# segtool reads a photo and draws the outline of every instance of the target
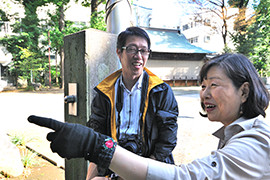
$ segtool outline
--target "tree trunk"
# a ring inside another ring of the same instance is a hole
[[[97,10],[98,4],[97,0],[92,0],[91,3],[91,20],[90,21],[92,25],[92,18],[96,19],[97,17]]]
[[[227,47],[227,40],[226,42],[227,34],[227,30],[228,32],[227,27],[227,19],[226,21],[227,13],[227,9],[226,9],[224,0],[222,1],[221,10],[223,23],[222,28],[222,38],[223,36],[224,47]]]
[[[63,89],[64,89],[64,49],[62,46],[59,51],[60,57],[60,73],[61,81],[60,88]],[[59,7],[60,16],[59,21],[59,30],[62,32],[64,28],[64,9],[63,4],[61,7]]]
[[[58,86],[58,76],[57,72],[58,74],[58,69],[57,56],[58,52],[56,50],[55,55],[55,62],[56,66],[55,64],[56,72],[56,86]]]

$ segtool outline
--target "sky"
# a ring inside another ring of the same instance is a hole
[[[161,0],[137,0],[136,4],[137,3],[141,6],[149,8],[153,9],[152,10],[152,17],[151,26],[156,27],[166,27],[170,28],[171,27],[175,27],[179,22],[181,18],[182,17],[186,14],[190,12],[191,12],[194,7],[194,5],[192,5],[188,4],[188,0],[165,0],[167,1]]]
[[[176,0],[167,0],[165,4],[164,2],[166,1],[162,0],[155,0],[155,4],[154,2],[152,6],[153,10],[152,17],[153,17],[152,24],[154,26],[157,24],[166,24],[166,26],[173,26],[175,23],[176,22],[180,20],[179,17],[181,16],[182,12],[180,6],[174,1]]]
[[[190,14],[196,12],[196,5],[192,4],[189,3],[190,0],[134,0],[134,3],[138,3],[139,5],[144,7],[151,8],[152,10],[152,15],[151,26],[155,27],[172,28],[176,28],[176,26],[180,24],[181,20],[185,15]],[[249,5],[253,4],[257,0],[250,0]]]

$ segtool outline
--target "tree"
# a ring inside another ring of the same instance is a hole
[[[48,31],[50,34],[51,47],[56,53],[59,53],[61,60],[60,59],[62,86],[64,79],[64,72],[63,63],[64,59],[63,42],[63,38],[64,36],[78,31],[84,29],[89,28],[85,26],[79,27],[73,26],[74,22],[65,21],[64,13],[65,9],[70,0],[34,0],[36,1],[28,0],[14,0],[23,4],[25,11],[25,17],[21,21],[17,21],[13,26],[13,32],[17,33],[16,35],[8,36],[4,38],[0,41],[13,55],[13,64],[10,70],[17,75],[15,77],[22,77],[27,74],[21,65],[23,64],[27,65],[27,62],[22,62],[31,60],[32,61],[34,57],[41,60],[39,61],[33,61],[35,63],[42,63],[43,70],[46,71],[48,67],[46,58],[45,53],[48,49]],[[91,5],[92,12],[92,16],[98,18],[91,18],[92,23],[91,27],[97,29],[106,30],[106,25],[99,19],[104,19],[102,16],[103,11],[99,12],[97,10],[97,6],[102,3],[106,2],[105,0],[101,1],[91,1],[91,4],[87,4],[87,0],[84,0],[82,5],[87,6]],[[51,20],[47,20],[46,26],[41,27],[36,11],[39,6],[45,5],[48,3],[52,3],[56,5],[56,13],[50,15]],[[40,47],[39,41],[42,33],[46,40],[45,47],[45,52],[44,47]],[[31,81],[30,77],[26,79]],[[58,69],[56,66],[56,71]]]
[[[199,12],[196,17],[198,20],[203,21],[201,17],[202,14],[212,14],[217,17],[220,21],[219,22],[221,25],[221,27],[217,27],[220,25],[216,24],[215,23],[213,27],[213,24],[205,23],[203,24],[210,26],[212,29],[219,30],[222,36],[224,45],[226,51],[229,50],[227,45],[228,31],[228,20],[229,20],[235,17],[236,15],[235,13],[231,14],[229,13],[229,9],[231,8],[225,0],[192,0],[192,2],[197,3],[195,4],[199,5]]]
[[[55,53],[57,58],[57,54],[59,53],[60,57],[60,73],[61,79],[60,88],[63,88],[64,82],[64,51],[63,47],[64,43],[64,36],[77,32],[81,30],[89,28],[88,26],[82,24],[78,26],[74,26],[74,22],[69,21],[65,21],[65,18],[64,13],[67,8],[67,4],[68,4],[70,0],[63,1],[59,2],[58,0],[50,0],[52,3],[56,5],[56,9],[55,13],[48,13],[49,19],[46,20],[46,27],[43,28],[45,29],[44,34],[43,34],[46,40],[42,43],[44,44],[48,44],[48,38],[50,39],[51,44],[51,48]],[[48,32],[49,30],[50,36],[51,37],[48,37]],[[57,70],[57,64],[56,62],[56,72]],[[57,77],[56,78],[56,83],[57,81]],[[57,71],[55,74],[57,75]]]
[[[22,3],[23,7],[24,5],[25,13],[25,17],[24,17],[19,25],[19,29],[18,27],[17,32],[18,33],[21,31],[28,33],[30,37],[28,42],[25,42],[28,44],[29,50],[33,52],[40,53],[38,44],[39,45],[38,41],[41,34],[41,31],[39,27],[39,21],[36,10],[37,10],[38,7],[46,4],[48,2],[44,0],[34,0],[36,1],[28,0],[23,0]],[[16,0],[17,2],[21,2],[21,0]]]
[[[16,65],[18,60],[19,62],[20,60],[19,54],[20,50],[18,47],[23,47],[25,43],[23,42],[27,41],[28,37],[28,35],[27,33],[23,33],[19,36],[14,36],[16,35],[8,36],[4,37],[0,39],[0,44],[2,45],[12,54],[13,58],[13,62],[9,70],[11,74],[14,78],[14,82],[17,88],[18,85],[17,81],[20,74],[20,69],[18,69]]]
[[[13,56],[13,63],[11,64],[10,71],[16,78],[15,81],[16,86],[18,85],[17,80],[18,77],[22,78],[27,80],[28,85],[32,84],[31,83],[31,74],[27,68],[29,64],[34,68],[34,63],[41,63],[45,56],[44,55],[39,48],[39,39],[41,32],[39,25],[39,20],[37,16],[36,10],[38,6],[44,5],[46,2],[42,0],[30,1],[32,0],[24,0],[22,1],[18,0],[14,0],[23,4],[25,11],[25,16],[21,22],[16,22],[13,26],[13,32],[18,33],[15,35],[7,36],[1,39],[0,43],[7,48],[7,49]]]
[[[39,80],[43,80],[41,76],[40,75],[45,69],[44,56],[29,50],[30,48],[26,46],[29,41],[30,37],[28,33],[23,32],[18,35],[14,35],[5,37],[0,40],[0,43],[7,48],[8,51],[12,54],[13,58],[13,62],[9,65],[10,67],[9,71],[14,78],[14,81],[17,88],[18,86],[18,81],[17,83],[18,78],[27,80],[27,85],[31,85],[32,81]]]
[[[106,24],[104,19],[105,12],[104,10],[100,11],[98,11],[98,6],[102,4],[106,4],[106,0],[83,0],[82,3],[83,6],[87,7],[91,7],[91,12],[90,27],[92,28],[101,30],[106,31]],[[77,2],[78,2],[78,0],[74,0]]]
[[[261,0],[259,4],[255,7],[256,16],[255,17],[255,22],[251,25],[249,26],[248,31],[249,32],[248,41],[249,42],[251,43],[253,48],[249,50],[249,56],[257,70],[260,72],[261,76],[270,76],[270,44],[270,1],[268,0]]]
[[[48,63],[43,63],[44,59],[44,57],[40,55],[29,50],[29,46],[28,48],[17,47],[20,49],[20,53],[19,53],[21,61],[17,61],[17,63],[16,65],[20,70],[22,72],[20,78],[22,79],[26,79],[28,83],[28,86],[30,86],[32,82],[36,82],[37,81],[42,82],[42,79],[44,82],[44,77],[42,77],[42,75]],[[30,73],[30,77],[29,75]]]
[[[270,76],[270,70],[269,66],[270,60],[269,56],[270,54],[270,48],[269,44],[270,40],[269,36],[270,36],[270,4],[269,0],[261,0],[259,4],[254,6],[255,14],[249,17],[250,18],[246,17],[246,8],[248,5],[248,0],[236,0],[229,2],[234,6],[239,8],[239,13],[239,18],[236,19],[235,24],[235,28],[237,31],[237,33],[232,35],[236,48],[237,52],[241,53],[247,56],[252,60],[255,67],[261,76]],[[240,17],[240,14],[242,14],[242,17]]]
[[[50,38],[52,43],[52,45],[57,55],[58,51],[60,55],[60,60],[61,72],[60,70],[61,78],[61,86],[63,89],[64,81],[64,57],[63,40],[64,36],[84,29],[88,28],[87,26],[83,25],[80,27],[74,27],[72,22],[68,21],[65,21],[64,13],[66,9],[65,10],[65,6],[71,1],[69,0],[61,1],[55,0],[51,0],[49,1],[53,3],[57,6],[56,14],[48,14],[51,19],[51,20],[49,24],[49,28],[51,36]],[[98,6],[101,4],[105,4],[107,0],[93,0],[89,1],[87,0],[83,0],[81,4],[86,7],[90,7],[91,5],[91,14],[90,27],[92,28],[101,30],[106,31],[106,25],[104,19],[104,11],[98,11]],[[75,0],[76,3],[79,0]],[[46,37],[46,33],[45,31],[45,35]]]
[[[5,21],[9,21],[9,19],[6,14],[1,8],[0,10],[0,28],[4,23]]]
[[[45,30],[51,31],[51,33],[52,37],[48,37],[52,43],[52,47],[54,48],[56,56],[55,56],[57,59],[57,55],[59,51],[60,59],[60,73],[61,81],[60,88],[63,88],[64,82],[64,56],[63,41],[64,35],[63,31],[65,27],[65,16],[64,18],[65,6],[71,1],[69,0],[65,0],[61,1],[55,0],[51,0],[49,1],[56,5],[56,12],[57,13],[53,14],[48,13],[48,14],[52,21],[48,22],[49,29]],[[56,83],[58,86],[57,71],[57,62],[56,65]],[[47,33],[48,32],[45,32],[45,38]]]
[[[20,3],[24,6],[25,13],[25,17],[21,21],[17,21],[13,26],[13,31],[16,35],[7,36],[1,39],[1,43],[6,47],[8,51],[12,53],[13,57],[13,63],[11,64],[10,71],[16,78],[15,82],[17,86],[17,78],[20,77],[28,80],[27,81],[28,85],[30,85],[32,81],[33,74],[28,71],[25,67],[30,67],[27,65],[31,64],[31,67],[35,68],[34,64],[38,62],[38,66],[46,68],[45,54],[44,54],[39,46],[39,41],[41,33],[41,29],[39,25],[40,20],[38,18],[36,10],[40,6],[44,5],[49,1],[45,0],[34,0],[36,1],[26,0],[21,1],[19,0],[14,0]],[[33,73],[35,69],[31,69]]]
[[[236,51],[245,55],[248,56],[251,49],[253,49],[253,45],[254,46],[251,42],[248,41],[248,36],[250,36],[250,31],[248,34],[247,29],[252,23],[254,23],[255,18],[254,14],[247,15],[247,9],[250,1],[248,0],[229,0],[228,3],[233,7],[238,8],[238,13],[235,20],[234,25],[234,27],[235,33],[230,33],[231,36],[235,45]]]
[[[245,31],[245,27],[248,25],[247,20],[246,13],[247,15],[247,7],[249,3],[249,0],[229,0],[228,3],[231,7],[238,8],[238,14],[236,16],[234,25],[234,29],[238,32]]]

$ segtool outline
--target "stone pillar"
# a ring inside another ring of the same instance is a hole
[[[71,35],[66,36],[64,39],[64,51],[65,55],[64,64],[64,73],[65,79],[64,92],[65,96],[70,94],[69,83],[76,83],[77,99],[76,105],[77,103],[76,115],[70,115],[69,104],[65,104],[65,122],[77,123],[85,125],[88,120],[89,120],[91,103],[95,93],[93,88],[107,76],[118,69],[118,62],[119,60],[116,53],[116,45],[117,35],[94,29],[88,29]],[[65,160],[65,180],[72,180],[85,179],[87,170],[88,163],[82,158],[77,159]]]

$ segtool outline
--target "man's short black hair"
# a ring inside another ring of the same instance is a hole
[[[118,35],[117,44],[117,49],[121,49],[122,52],[122,46],[123,48],[126,44],[126,41],[129,36],[137,36],[143,38],[147,41],[148,45],[148,49],[150,49],[151,44],[150,39],[146,31],[141,28],[137,27],[133,26],[135,27],[129,27],[124,31],[123,31]]]

